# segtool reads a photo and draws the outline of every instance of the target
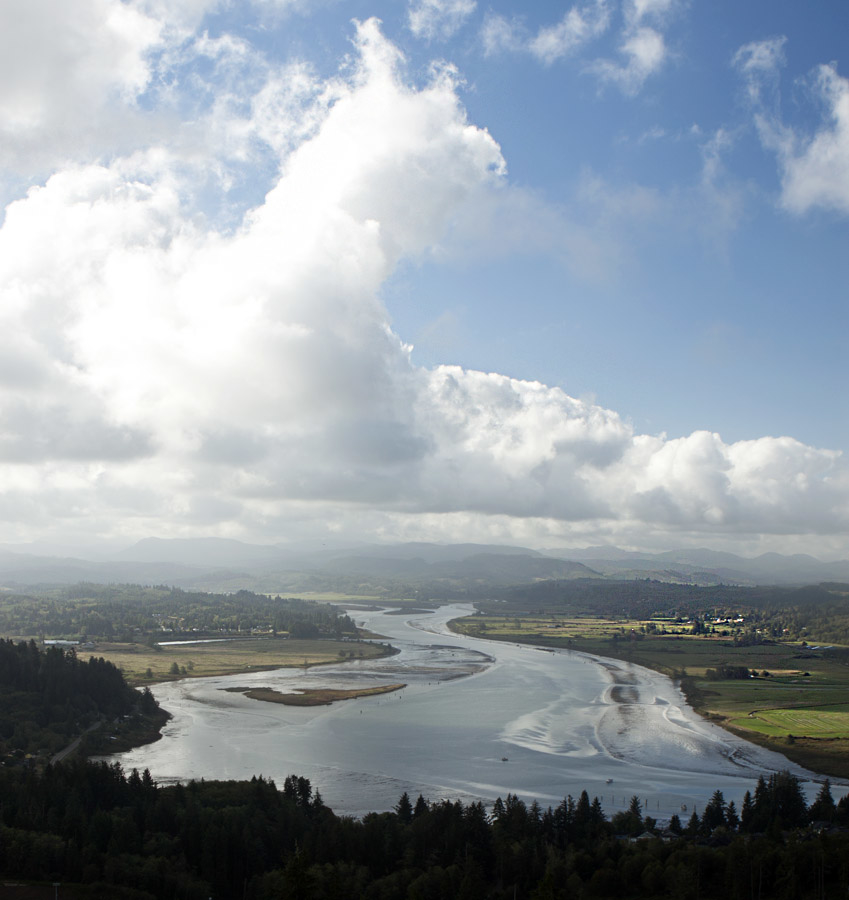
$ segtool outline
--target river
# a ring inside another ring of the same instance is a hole
[[[627,807],[632,795],[641,797],[646,814],[665,819],[675,812],[686,819],[695,805],[700,811],[717,787],[739,807],[745,790],[753,790],[758,774],[786,768],[803,778],[809,802],[819,788],[811,774],[780,756],[744,741],[697,717],[670,680],[641,666],[565,651],[553,651],[450,634],[446,622],[472,611],[471,607],[453,604],[432,612],[396,614],[386,610],[351,613],[358,623],[388,637],[399,654],[381,659],[166,683],[152,687],[156,699],[173,715],[160,741],[113,757],[127,770],[148,768],[159,783],[197,779],[243,779],[262,774],[280,784],[289,773],[306,776],[336,813],[354,815],[391,809],[405,790],[412,797],[491,801],[510,792],[545,805],[557,805],[568,794],[598,796],[608,814]],[[254,700],[225,688],[267,686],[281,691],[317,687],[355,687],[403,682],[408,686],[394,693],[349,700],[326,707],[298,708]],[[846,785],[834,789],[835,798],[846,792]]]

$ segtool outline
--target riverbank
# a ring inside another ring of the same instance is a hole
[[[154,649],[145,644],[98,644],[92,653],[103,657],[120,668],[128,684],[138,688],[155,684],[261,672],[287,668],[303,670],[340,663],[379,659],[397,653],[388,643],[362,640],[296,640],[285,638],[245,638],[158,645]],[[163,729],[172,718],[170,713],[160,708],[154,713],[125,720],[108,723],[84,736],[73,750],[87,757],[127,752],[161,740]],[[269,694],[253,698],[296,706],[326,705],[334,700],[319,698],[320,690],[305,698],[271,698],[275,691],[267,689],[248,689],[247,696],[267,690]]]
[[[159,741],[162,736],[162,730],[172,717],[166,710],[159,708],[155,712],[134,715],[128,719],[102,723],[100,727],[85,734],[80,741],[79,753],[85,757],[124,752]]]
[[[455,632],[498,641],[569,650],[634,663],[673,679],[680,687],[690,707],[706,721],[719,726],[731,734],[778,753],[809,770],[832,778],[849,779],[849,668],[795,645],[768,643],[746,647],[711,638],[635,635],[622,639],[622,623],[616,623],[614,631],[606,620],[583,619],[558,622],[535,620],[531,617],[519,620],[477,615],[451,621],[448,626]],[[737,679],[712,677],[725,666],[758,674]]]

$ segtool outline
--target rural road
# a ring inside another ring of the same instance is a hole
[[[104,723],[102,719],[93,724],[79,737],[74,740],[66,747],[54,755],[50,760],[51,764],[55,764],[61,761],[78,748],[84,735],[92,731]]]

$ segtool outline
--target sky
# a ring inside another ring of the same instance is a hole
[[[849,3],[782,0],[581,0],[575,3],[444,0],[8,0],[0,8],[0,542],[8,547],[126,546],[139,539],[214,536],[264,543],[302,541],[478,541],[555,548],[609,544],[646,551],[702,546],[745,554],[806,552],[827,560],[849,556],[849,63]]]

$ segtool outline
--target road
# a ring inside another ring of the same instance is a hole
[[[64,759],[78,748],[84,735],[94,730],[103,724],[103,720],[99,720],[92,725],[79,737],[74,740],[66,747],[54,755],[50,760],[51,764],[56,764]]]

